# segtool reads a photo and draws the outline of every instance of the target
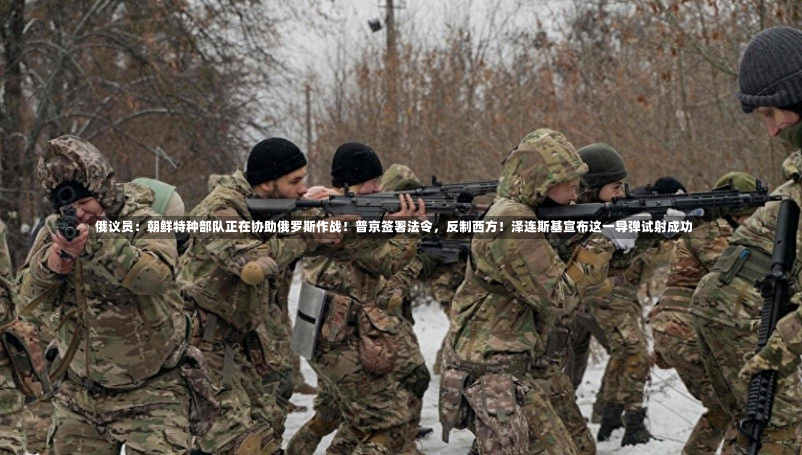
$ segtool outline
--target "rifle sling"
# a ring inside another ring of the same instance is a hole
[[[499,294],[505,294],[509,293],[505,286],[500,283],[493,281],[494,282],[489,282],[482,278],[476,275],[475,270],[474,271],[475,266],[472,259],[470,259],[468,265],[469,265],[466,269],[466,279],[475,281],[478,285],[488,293]]]

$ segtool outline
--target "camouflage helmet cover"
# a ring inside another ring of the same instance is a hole
[[[512,150],[503,163],[497,195],[508,198],[532,207],[542,203],[551,188],[564,182],[581,177],[587,172],[588,166],[583,162],[574,147],[561,133],[545,128],[541,128],[528,134],[516,148]]]
[[[110,164],[94,145],[85,140],[75,136],[64,135],[49,141],[44,154],[38,162],[37,171],[38,177],[44,190],[49,193],[62,183],[72,181],[76,182],[84,186],[100,203],[108,211],[113,208],[118,200],[118,193],[114,178],[114,172]]]
[[[383,175],[381,179],[381,191],[403,191],[416,189],[421,187],[422,185],[420,181],[408,166],[400,164],[392,164]]]

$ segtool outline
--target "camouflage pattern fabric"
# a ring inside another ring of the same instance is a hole
[[[319,347],[319,355],[310,363],[320,379],[333,395],[341,413],[344,425],[361,439],[354,453],[393,453],[414,447],[414,440],[409,440],[410,427],[415,425],[415,411],[409,407],[414,400],[413,393],[404,388],[394,373],[377,376],[366,371],[359,358],[358,339],[355,326],[347,325],[335,340],[323,339]],[[350,297],[357,305],[389,303],[389,299],[383,298],[377,299],[385,278],[395,275],[415,255],[415,242],[407,240],[391,240],[376,247],[352,250],[353,259],[345,260],[334,257],[306,258],[304,262],[304,278],[311,284],[325,289],[329,292]],[[379,321],[371,320],[377,330],[398,339],[403,337],[402,318],[388,313]]]
[[[727,246],[729,237],[733,234],[733,227],[722,219],[694,228],[694,234],[676,241],[670,259],[665,291],[660,301],[650,314],[650,324],[653,332],[655,354],[669,367],[674,368],[690,393],[704,405],[707,410],[698,420],[683,449],[685,455],[715,454],[721,444],[725,440],[724,454],[733,453],[735,423],[721,406],[716,398],[711,382],[706,373],[691,315],[688,310],[694,290],[699,282],[712,268]],[[725,439],[727,431],[731,435]]]
[[[759,319],[763,301],[753,284],[737,275],[728,283],[723,271],[727,265],[717,263],[713,271],[703,277],[694,294],[691,308],[702,354],[702,359],[717,399],[731,418],[737,420],[743,417],[749,381],[738,374],[747,359],[752,359],[757,340],[757,333],[752,328]],[[771,453],[792,453],[800,447],[797,430],[802,422],[802,393],[798,371],[794,368],[781,375],[770,424],[764,436],[764,450]],[[730,248],[744,247],[771,256],[780,202],[771,202],[759,209],[729,239]],[[778,187],[773,193],[802,203],[802,189],[799,182],[801,157],[798,150],[783,163],[784,176],[795,178]],[[776,339],[787,333],[791,339],[782,341],[796,354],[802,352],[792,338],[800,334],[799,315],[793,313],[782,320],[772,337]],[[793,270],[796,275],[802,269],[802,256],[797,250],[797,257]],[[739,444],[736,453],[746,453],[746,444]],[[802,245],[798,237],[797,249]],[[799,292],[794,285],[791,292]]]
[[[147,231],[147,220],[159,218],[151,209],[153,191],[137,184],[115,184],[110,166],[92,145],[76,137],[61,137],[48,142],[48,148],[38,167],[43,187],[48,191],[67,178],[83,183],[103,205],[107,217],[120,222],[127,220],[141,223],[139,231],[98,235],[91,226],[87,243],[66,283],[62,284],[47,265],[56,216],[49,217],[36,239],[19,277],[20,306],[53,287],[57,290],[38,307],[45,325],[57,321],[55,342],[62,356],[75,335],[83,339],[68,367],[68,377],[55,401],[54,423],[57,432],[49,440],[54,453],[109,453],[107,449],[95,451],[92,444],[119,446],[124,442],[142,453],[182,453],[189,448],[189,428],[186,409],[189,397],[186,385],[173,371],[163,373],[177,363],[185,341],[187,320],[183,312],[183,303],[173,279],[177,256],[175,243]],[[154,412],[159,409],[155,425],[143,427],[129,416]],[[105,432],[105,425],[118,424],[114,432]]]
[[[47,142],[47,147],[37,166],[37,175],[42,187],[48,193],[64,182],[71,181],[77,182],[84,186],[101,204],[105,210],[107,216],[114,218],[118,210],[123,204],[114,177],[115,173],[111,166],[94,145],[78,137],[66,135]]]
[[[474,236],[471,249],[475,268],[459,289],[452,303],[452,322],[448,337],[448,346],[453,349],[456,359],[449,359],[447,367],[452,368],[451,362],[475,365],[478,373],[481,365],[508,364],[511,372],[516,358],[538,359],[543,355],[550,325],[572,313],[581,298],[590,288],[579,288],[566,273],[566,265],[544,236],[532,236],[521,239],[506,238],[510,233]],[[533,208],[544,201],[548,190],[556,185],[582,176],[587,170],[573,147],[562,134],[542,128],[527,135],[505,160],[495,201],[486,214],[487,219],[511,216],[526,219],[535,219]],[[529,453],[553,453],[576,454],[578,450],[563,422],[549,401],[548,395],[531,374],[518,371],[519,380],[530,388],[524,399],[519,404],[529,430]],[[606,274],[606,263],[603,270],[582,269],[586,276],[598,274],[601,282]],[[478,440],[480,450],[493,442]],[[476,430],[477,437],[486,434]]]
[[[135,454],[178,455],[187,453],[192,445],[188,430],[189,424],[187,414],[189,393],[184,382],[175,371],[161,375],[132,390],[93,393],[71,380],[64,380],[54,401],[55,411],[48,445],[50,452],[57,455],[68,454],[115,455],[120,453],[122,445],[126,444],[126,453]]]
[[[18,390],[14,381],[10,362],[3,348],[0,345],[0,454],[7,454],[22,455],[26,453],[26,443],[23,425],[23,394]],[[0,325],[14,318],[13,287],[13,271],[6,239],[6,227],[0,220]]]
[[[327,454],[350,454],[359,442],[352,429],[348,425],[338,426],[342,419],[335,392],[324,381],[314,402],[315,416],[305,424],[291,439],[287,449],[287,454],[313,454],[322,437],[333,431],[339,426],[339,430],[335,439],[327,450]],[[399,328],[397,336],[397,362],[392,374],[403,390],[407,391],[407,405],[413,415],[409,425],[410,440],[413,440],[420,422],[423,395],[428,388],[430,376],[412,326],[410,321],[399,314],[395,314],[399,321]],[[383,294],[390,293],[402,287],[408,288],[409,283],[422,271],[422,263],[417,259],[413,259],[400,271],[387,280],[382,280],[378,293]],[[408,301],[408,294],[399,297]],[[412,442],[409,446],[411,451]]]
[[[554,364],[542,369],[534,370],[533,376],[540,387],[548,397],[549,402],[559,417],[573,441],[579,453],[583,455],[593,455],[597,452],[595,440],[588,427],[587,422],[576,402],[575,393],[570,377],[563,372],[560,364]]]
[[[219,453],[230,449],[238,440],[252,433],[272,434],[271,445],[279,447],[292,386],[289,346],[290,330],[283,310],[279,292],[287,278],[284,272],[292,262],[315,246],[303,239],[271,237],[254,233],[240,233],[234,239],[212,234],[194,234],[183,257],[177,281],[190,301],[206,314],[217,318],[217,329],[210,327],[212,341],[200,342],[207,326],[198,327],[195,343],[205,354],[214,380],[221,390],[217,397],[222,407],[209,432],[195,441],[196,447],[204,452]],[[258,197],[240,170],[229,176],[217,175],[210,177],[210,194],[191,211],[191,216],[225,221],[253,220],[245,205],[245,199]],[[248,263],[257,263],[262,269],[266,280],[250,286],[241,277],[243,269]],[[230,387],[222,387],[226,348],[234,351],[232,383]]]
[[[400,164],[392,164],[382,176],[380,183],[381,191],[395,191],[406,190],[422,186],[421,182],[408,166]]]
[[[605,370],[603,394],[603,402],[623,405],[625,411],[635,411],[643,407],[645,385],[649,375],[651,359],[644,327],[643,311],[637,296],[637,288],[645,277],[649,264],[660,251],[658,247],[651,247],[635,259],[630,268],[624,268],[625,284],[616,287],[610,295],[604,298],[589,298],[585,303],[604,334],[610,350],[609,366]],[[611,273],[617,273],[622,267],[614,268],[611,262]]]

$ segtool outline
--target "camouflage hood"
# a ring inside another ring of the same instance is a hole
[[[782,175],[783,179],[799,182],[802,175],[802,151],[798,150],[785,159],[782,166]]]
[[[230,175],[220,174],[213,174],[209,176],[207,183],[207,191],[210,192],[215,188],[221,184],[222,180],[229,178],[230,180],[231,176]]]
[[[155,194],[152,188],[140,183],[130,182],[129,183],[117,184],[117,188],[118,194],[124,195],[125,203],[119,212],[118,216],[122,218],[133,216],[141,210],[151,208],[155,201]]]
[[[501,173],[497,195],[533,207],[543,202],[549,189],[561,183],[583,176],[589,170],[571,143],[559,132],[543,128],[529,133],[504,161]]]
[[[383,175],[381,179],[381,191],[398,191],[414,189],[418,188],[422,186],[420,181],[408,166],[400,164],[393,164]]]
[[[112,167],[95,146],[85,140],[78,137],[65,135],[49,141],[45,152],[38,162],[37,173],[42,186],[48,194],[60,184],[69,181],[74,181],[80,183],[99,201],[109,215],[116,213],[121,205]]]
[[[213,191],[219,187],[228,188],[244,195],[248,198],[258,197],[249,183],[248,183],[244,173],[242,170],[239,169],[232,174],[228,175],[222,175],[214,174],[209,177],[208,182],[209,192]]]

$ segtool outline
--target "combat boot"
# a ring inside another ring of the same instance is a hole
[[[646,408],[641,408],[635,411],[627,411],[625,415],[625,432],[621,446],[644,444],[653,438],[653,437],[645,426],[644,421],[646,414]]]
[[[591,417],[590,422],[594,424],[599,424],[602,422],[603,412],[606,404],[605,401],[601,400],[597,398],[593,405],[592,409],[592,413]]]
[[[597,435],[597,442],[608,441],[613,431],[624,426],[622,422],[621,416],[623,412],[623,405],[617,404],[609,404],[608,402],[605,406],[603,411],[601,425]]]
[[[433,433],[433,429],[429,427],[419,427],[416,432],[415,437],[416,440],[419,440],[425,438],[431,434]]]

